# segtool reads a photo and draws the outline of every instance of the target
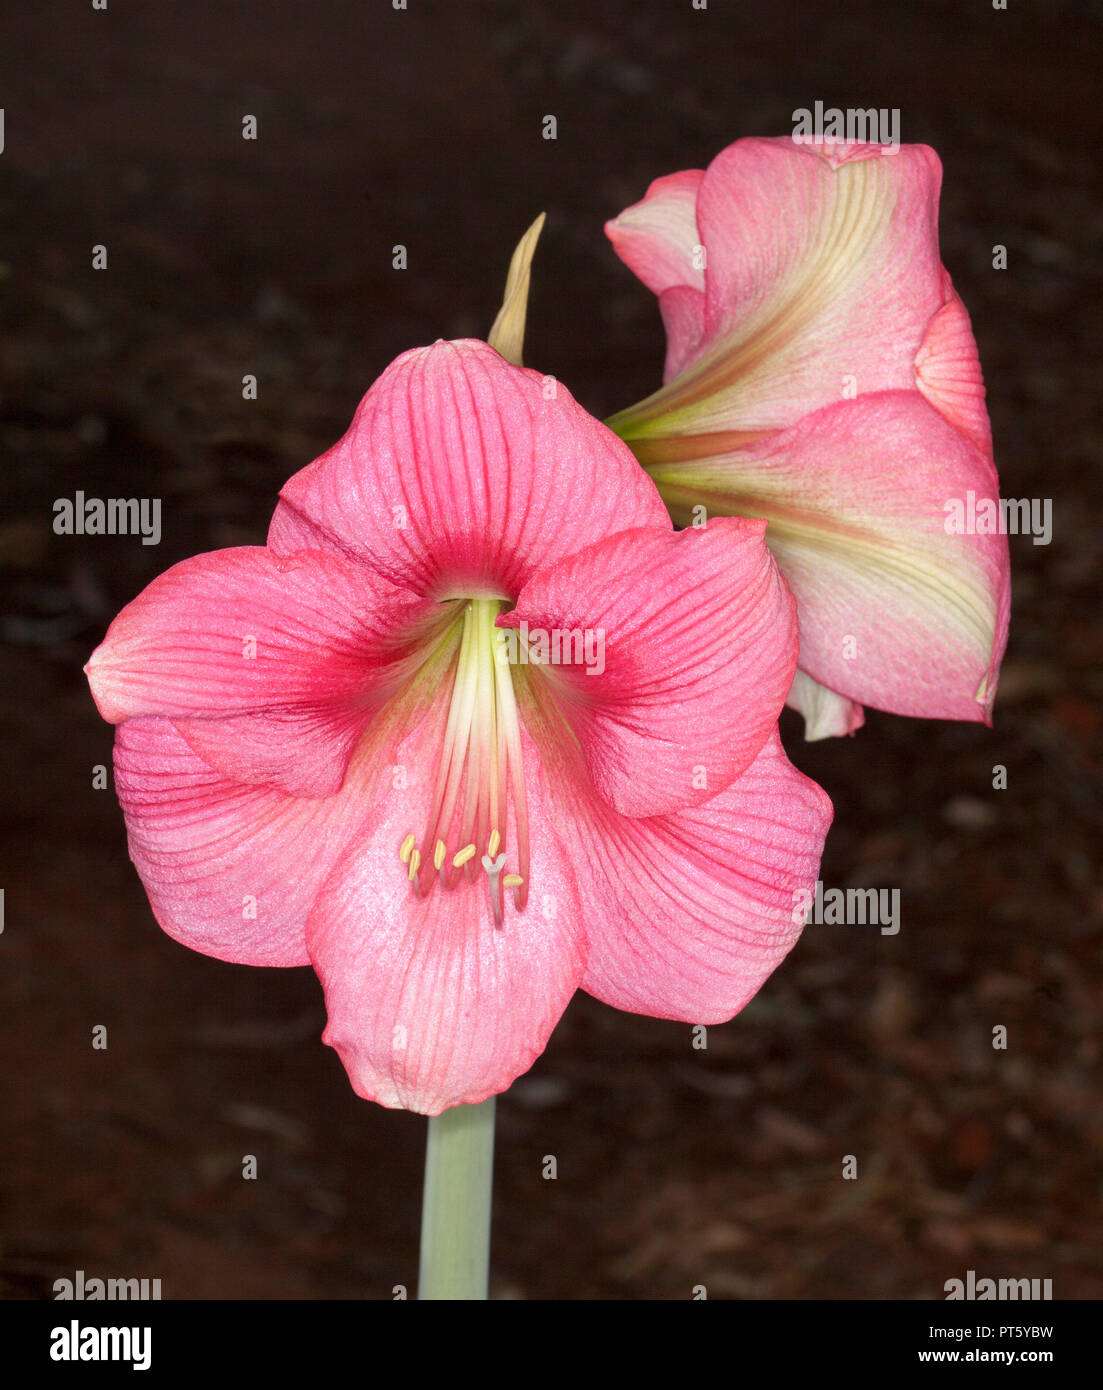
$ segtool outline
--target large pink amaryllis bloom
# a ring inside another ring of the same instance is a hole
[[[953,534],[951,518],[998,496],[982,376],[968,315],[940,261],[936,223],[941,169],[936,153],[924,146],[797,144],[787,137],[739,139],[707,167],[657,179],[642,199],[605,228],[618,254],[657,296],[668,335],[663,388],[607,422],[629,443],[680,523],[715,514],[767,517],[769,544],[799,602],[800,668],[790,701],[805,714],[809,738],[849,732],[862,723],[862,704],[906,715],[989,721],[1010,610],[1006,536]]]
[[[624,445],[558,386],[551,400],[539,374],[509,365],[489,345],[469,340],[412,351],[396,360],[365,396],[345,437],[284,487],[266,546],[226,549],[182,562],[157,579],[117,617],[86,668],[100,712],[117,726],[115,766],[132,856],[162,928],[189,947],[226,960],[262,965],[314,965],[326,990],[327,1032],[358,1093],[383,1104],[431,1114],[502,1090],[538,1056],[576,987],[624,1009],[694,1022],[726,1021],[746,1003],[796,940],[793,905],[814,882],[831,808],[821,790],[787,763],[775,727],[796,664],[795,604],[764,542],[764,522],[723,519],[677,534],[656,491]]]

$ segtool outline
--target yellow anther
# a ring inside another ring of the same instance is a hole
[[[435,847],[433,859],[434,867],[439,873],[447,853],[445,842],[439,838]]]
[[[502,886],[508,888],[513,888],[523,886],[524,880],[522,876],[515,874],[508,874],[503,877],[502,882]]]
[[[454,867],[459,868],[461,867],[474,857],[477,852],[477,847],[473,844],[468,844],[454,856],[452,862]]]
[[[496,857],[500,846],[501,838],[499,831],[496,827],[491,833],[489,840],[487,854],[492,859]]]
[[[414,849],[410,857],[408,877],[411,881],[414,879],[420,865],[421,859],[420,851]]]
[[[400,858],[403,863],[407,863],[416,842],[416,837],[413,833],[409,833],[403,841],[400,848]]]

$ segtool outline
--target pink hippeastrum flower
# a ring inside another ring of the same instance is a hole
[[[226,549],[177,563],[122,611],[86,667],[100,713],[118,726],[114,764],[133,857],[160,925],[184,945],[228,961],[277,966],[314,965],[326,991],[327,1032],[360,1095],[429,1114],[500,1091],[533,1062],[578,986],[620,1008],[694,1022],[726,1021],[748,1001],[796,940],[793,905],[814,883],[831,807],[822,791],[787,763],[775,727],[797,660],[795,604],[764,543],[764,522],[730,519],[679,534],[631,452],[567,394],[477,341],[414,350],[398,358],[366,394],[345,437],[284,487],[266,546]]]
[[[862,704],[901,714],[989,722],[1010,608],[1006,536],[954,534],[950,516],[999,497],[981,371],[967,313],[940,261],[937,232],[941,163],[927,146],[801,145],[786,137],[739,139],[707,167],[657,179],[643,198],[605,228],[621,258],[657,296],[668,336],[663,388],[608,422],[630,445],[680,524],[708,515],[766,516],[770,546],[799,602],[801,667],[789,701],[805,713],[809,738],[850,732],[862,723]]]

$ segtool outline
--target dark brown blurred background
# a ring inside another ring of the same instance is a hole
[[[8,6],[0,26],[0,90],[7,140],[0,162],[0,434],[5,492],[0,528],[4,934],[0,938],[0,1292],[43,1297],[62,1275],[161,1277],[165,1297],[390,1297],[393,1284],[414,1286],[424,1120],[358,1101],[321,1034],[321,992],[311,972],[234,968],[188,952],[158,931],[128,857],[114,792],[92,789],[92,765],[110,762],[111,730],[97,718],[80,668],[116,610],[167,565],[201,550],[262,540],[280,483],[342,434],[361,394],[395,354],[443,336],[486,335],[514,241],[539,209],[549,214],[537,261],[526,361],[558,376],[599,416],[657,385],[663,339],[654,302],[612,255],[600,229],[657,174],[702,164],[740,134],[786,134],[797,106],[900,107],[903,140],[932,143],[945,163],[942,252],[974,319],[987,378],[1004,495],[1054,499],[1053,544],[1012,539],[1015,605],[994,730],[871,716],[856,740],[807,746],[787,719],[790,753],[836,800],[824,881],[902,889],[901,933],[814,925],[750,1008],[693,1052],[689,1027],[624,1015],[579,996],[534,1069],[500,1102],[493,1291],[498,1297],[685,1298],[702,1282],[712,1298],[936,1298],[952,1276],[1051,1277],[1057,1299],[1103,1294],[1100,1049],[1099,726],[1100,267],[1098,5],[944,0],[708,0],[545,0],[541,3],[339,0],[300,4],[111,0],[106,13],[85,5]],[[163,498],[163,541],[52,535],[52,502],[75,493]],[[242,374],[259,376],[259,401],[241,400]],[[92,244],[109,246],[109,270],[91,270]],[[241,1180],[242,1154],[258,1156],[259,1180]],[[841,1180],[842,1155],[858,1157],[859,1181]],[[541,1180],[543,1155],[558,1156],[558,1181]],[[242,115],[257,116],[259,139],[241,140]],[[995,243],[1008,246],[1008,270],[990,268]],[[391,269],[394,244],[408,246],[409,269]],[[93,1025],[108,1026],[108,1050],[91,1049]],[[993,765],[1007,765],[1008,790],[992,791]],[[994,1025],[1009,1028],[1008,1051],[992,1051]],[[541,139],[543,115],[557,115],[558,140]]]

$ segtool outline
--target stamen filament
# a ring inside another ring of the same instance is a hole
[[[424,897],[438,880],[443,889],[456,889],[465,879],[475,885],[485,878],[476,859],[480,846],[486,846],[485,876],[494,922],[502,925],[502,887],[513,889],[516,910],[525,908],[529,867],[528,820],[521,753],[520,723],[506,645],[499,640],[495,620],[502,605],[499,599],[473,599],[465,606],[461,622],[457,614],[458,649],[451,675],[452,689],[425,836],[406,835],[399,850],[415,892]],[[517,872],[504,873],[510,792],[517,837]],[[462,846],[450,857],[448,842]]]
[[[527,881],[529,874],[529,850],[528,821],[521,756],[520,728],[510,670],[504,647],[498,647],[499,658],[495,663],[496,684],[503,723],[503,742],[511,778],[518,840],[519,872],[526,883],[516,892],[518,910],[523,910],[527,899]]]

